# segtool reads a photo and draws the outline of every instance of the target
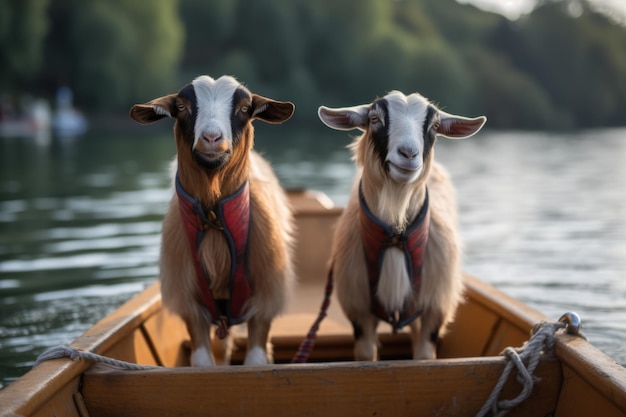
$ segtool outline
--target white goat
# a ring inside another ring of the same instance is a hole
[[[338,298],[344,312],[353,325],[355,341],[354,355],[356,360],[375,360],[378,356],[376,329],[380,319],[389,322],[395,331],[407,324],[411,327],[413,345],[412,354],[414,359],[436,358],[436,344],[446,325],[453,317],[463,290],[454,188],[445,169],[433,160],[436,135],[457,139],[470,137],[486,123],[486,117],[466,118],[445,113],[417,93],[406,96],[402,92],[394,91],[370,104],[333,109],[322,106],[318,112],[320,119],[329,127],[340,130],[358,129],[364,132],[351,146],[359,168],[349,200],[335,231],[331,260]]]
[[[252,121],[256,119],[271,123],[281,123],[292,117],[294,105],[288,102],[280,102],[254,94],[231,77],[225,76],[216,79],[203,75],[174,94],[170,94],[131,108],[130,116],[141,124],[152,123],[167,116],[175,119],[174,130],[177,152],[176,190],[163,223],[160,268],[161,291],[165,306],[183,318],[192,340],[191,364],[195,366],[206,366],[215,364],[211,347],[211,324],[216,324],[219,338],[227,337],[229,326],[248,321],[248,347],[244,364],[263,364],[272,360],[267,344],[271,321],[283,309],[294,276],[291,255],[291,214],[283,190],[268,163],[252,150],[254,138]],[[228,362],[230,355],[227,343],[224,360]]]

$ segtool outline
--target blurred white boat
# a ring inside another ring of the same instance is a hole
[[[52,122],[53,131],[55,135],[63,137],[70,137],[82,135],[87,131],[88,125],[87,120],[81,112],[73,107],[73,93],[69,87],[61,87],[57,92],[56,98],[57,106]]]

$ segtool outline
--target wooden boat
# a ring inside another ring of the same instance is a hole
[[[132,416],[177,416],[322,415],[326,417],[351,415],[394,416],[474,416],[484,404],[509,361],[499,354],[508,346],[521,347],[537,322],[550,320],[529,307],[470,276],[466,276],[466,297],[450,330],[440,343],[438,360],[410,361],[408,333],[390,334],[389,326],[380,325],[381,361],[368,363],[352,362],[352,330],[334,301],[320,328],[315,348],[308,364],[288,364],[318,313],[324,290],[332,227],[342,209],[333,206],[324,195],[306,191],[290,195],[296,209],[299,234],[297,253],[300,282],[287,314],[274,323],[272,333],[276,364],[257,367],[240,366],[246,342],[245,333],[236,333],[235,344],[240,348],[233,356],[234,365],[202,369],[189,367],[188,335],[182,321],[162,308],[158,283],[154,284],[95,325],[69,346],[134,363],[161,366],[151,370],[125,370],[97,365],[85,360],[57,359],[43,362],[0,392],[0,415],[79,417]],[[539,380],[526,400],[510,411],[509,416],[626,416],[626,370],[580,337],[559,332],[555,339],[554,354],[541,354],[535,373]],[[511,398],[519,392],[520,386],[512,376],[505,384],[500,398]]]

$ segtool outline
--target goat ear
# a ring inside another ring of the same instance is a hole
[[[329,108],[321,105],[318,110],[318,115],[321,121],[327,126],[333,129],[340,130],[349,130],[358,129],[365,131],[368,124],[368,117],[369,105],[361,105],[357,106],[340,108]]]
[[[295,110],[295,105],[290,102],[282,102],[270,99],[256,94],[252,94],[252,106],[253,108],[252,119],[259,119],[268,123],[275,124],[279,124],[284,122],[291,118]]]
[[[453,115],[439,110],[440,116],[440,123],[437,129],[438,134],[451,139],[463,139],[471,136],[478,132],[484,125],[487,119],[484,115],[476,118],[469,118]]]
[[[176,94],[171,94],[153,100],[147,103],[134,105],[129,112],[130,117],[137,122],[144,125],[153,123],[165,117],[172,117],[175,109]]]

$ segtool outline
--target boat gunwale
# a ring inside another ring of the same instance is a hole
[[[91,367],[93,363],[83,360],[70,360],[63,358],[51,360],[35,365],[32,369],[0,391],[0,398],[6,397],[6,401],[0,402],[0,416],[15,414],[21,415],[31,415],[47,402],[52,399],[61,387],[65,387]],[[105,351],[113,346],[143,324],[148,318],[160,311],[162,307],[159,283],[155,282],[99,321],[70,343],[70,347],[97,354]]]
[[[626,368],[587,341],[584,337],[558,332],[555,336],[554,354],[561,362],[563,367],[569,367],[580,378],[594,388],[609,401],[626,413]],[[555,322],[555,319],[551,319],[519,300],[509,296],[493,286],[466,273],[466,291],[471,291],[473,300],[495,310],[501,317],[507,319],[510,323],[519,325],[521,329],[528,328],[532,329],[535,324],[542,322]]]
[[[605,398],[626,414],[626,368],[604,353],[583,338],[578,336],[561,333],[556,335],[555,346],[555,355],[561,362],[563,368],[568,368]]]

